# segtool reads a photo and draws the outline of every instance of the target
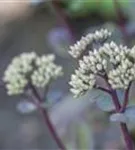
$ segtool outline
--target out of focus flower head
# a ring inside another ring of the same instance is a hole
[[[31,53],[22,53],[21,55],[14,57],[14,58],[7,68],[4,74],[3,80],[6,84],[6,87],[9,95],[11,95],[20,94],[24,92],[24,90],[28,88],[30,84],[38,88],[43,88],[47,86],[51,81],[56,79],[60,76],[62,75],[62,67],[57,65],[54,63],[55,57],[53,54],[51,54],[39,56],[34,52],[29,52]]]

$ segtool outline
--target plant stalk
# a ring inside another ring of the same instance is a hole
[[[120,127],[125,141],[127,150],[134,150],[134,147],[133,142],[130,135],[126,124],[124,123],[120,123]]]
[[[129,98],[129,93],[132,82],[130,82],[128,87],[125,92],[124,101],[122,107],[121,106],[120,112],[124,112],[128,104]]]
[[[126,27],[125,23],[126,25],[124,15],[121,9],[119,2],[119,0],[114,0],[114,5],[117,16],[118,21],[117,22],[122,34],[123,34],[123,38],[124,38],[126,44],[128,44],[128,35]]]
[[[133,142],[129,133],[126,123],[120,123],[120,127],[123,134],[126,145],[126,149],[129,150],[133,150],[134,149],[133,146]],[[116,112],[119,112],[120,111],[122,107],[120,105],[118,98],[116,94],[116,92],[112,92],[112,97],[116,110]]]
[[[128,88],[125,93],[124,103],[121,107],[116,91],[117,90],[112,89],[111,85],[108,83],[108,78],[106,74],[105,74],[104,78],[106,82],[111,94],[110,94],[112,98],[114,105],[115,105],[116,113],[118,113],[122,110],[123,111],[125,111],[128,101],[128,97],[131,84],[132,83],[130,83]],[[129,133],[126,123],[120,123],[120,127],[123,134],[123,136],[125,141],[126,147],[127,150],[134,150],[134,147],[133,142]]]
[[[33,85],[30,85],[32,91],[37,101],[35,102],[37,103],[35,103],[43,117],[44,121],[48,128],[51,134],[57,145],[60,149],[61,150],[66,150],[66,149],[61,140],[57,134],[55,127],[52,125],[54,124],[52,124],[47,111],[46,108],[42,108],[40,104],[43,102],[43,99],[42,99],[37,91]]]
[[[63,24],[70,34],[72,42],[74,43],[76,41],[76,37],[74,33],[73,29],[69,21],[68,20],[68,16],[64,13],[64,9],[63,11],[62,9],[59,5],[59,2],[61,1],[57,0],[52,0],[52,5],[56,12],[58,17]]]
[[[40,106],[40,109],[39,109],[41,113],[48,128],[53,138],[57,144],[60,149],[61,150],[65,150],[66,149],[63,144],[59,137],[58,136],[54,127],[52,124],[47,112],[45,108],[41,108]]]

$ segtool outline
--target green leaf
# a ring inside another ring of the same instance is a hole
[[[90,141],[90,129],[86,123],[83,124],[82,122],[79,126],[79,123],[77,127],[76,125],[77,129],[77,133],[78,147],[80,149],[88,149],[90,143],[89,139]]]
[[[114,105],[111,98],[109,94],[107,94],[103,93],[100,98],[97,99],[96,103],[97,105],[101,110],[109,112],[115,109]]]
[[[16,107],[19,112],[23,114],[28,114],[34,112],[37,108],[34,104],[26,100],[22,100],[24,101],[19,102]]]
[[[72,15],[70,16],[83,16],[87,14],[90,14],[91,12],[95,12],[99,5],[95,0],[86,1],[84,0],[70,0],[70,4],[69,2],[67,8],[68,12]]]
[[[127,118],[128,118],[129,122],[134,123],[135,123],[135,105],[131,106],[128,106],[125,111],[124,113]]]
[[[114,122],[118,122],[127,123],[128,121],[128,119],[124,113],[114,113],[116,114],[112,114],[110,117],[110,121]]]
[[[114,104],[110,95],[104,92],[100,92],[100,97],[98,97],[98,99],[96,101],[97,106],[102,110],[105,111],[109,112],[115,110],[115,108]],[[118,90],[120,91],[117,91],[118,99],[119,97],[119,101],[122,105],[123,101],[123,95],[124,95],[122,90]]]

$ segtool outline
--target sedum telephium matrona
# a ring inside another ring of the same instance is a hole
[[[57,144],[57,145],[61,150],[65,150],[65,146],[63,144],[61,140],[58,136],[56,131],[51,122],[50,118],[48,114],[48,110],[46,107],[42,107],[45,102],[46,105],[47,99],[47,95],[49,88],[50,83],[55,80],[63,74],[62,67],[54,63],[55,57],[55,55],[51,54],[39,56],[34,52],[29,52],[31,53],[23,53],[18,56],[15,57],[9,65],[6,70],[4,74],[3,80],[5,84],[8,94],[9,95],[13,95],[26,94],[30,93],[31,99],[30,103],[33,103],[40,112],[41,113],[46,124],[53,138]],[[39,92],[40,88],[45,90],[44,97]]]
[[[57,65],[54,63],[55,57],[53,54],[51,54],[39,56],[34,52],[29,52],[31,53],[23,53],[20,55],[15,57],[12,61],[10,65],[8,66],[6,71],[5,72],[4,77],[3,79],[6,84],[6,87],[9,95],[14,95],[23,93],[25,90],[26,89],[28,88],[29,84],[31,84],[36,87],[39,88],[43,88],[47,86],[51,81],[62,75],[62,67]]]
[[[112,98],[113,103],[115,107],[115,113],[117,114],[112,117],[123,116],[124,120],[128,120],[124,114],[127,108],[129,97],[129,91],[132,83],[135,79],[135,46],[131,48],[126,47],[128,46],[118,45],[112,41],[107,43],[107,39],[112,35],[109,31],[105,29],[101,29],[101,30],[94,32],[96,33],[91,33],[81,38],[81,40],[76,43],[72,46],[71,45],[70,50],[69,52],[73,58],[75,58],[78,62],[78,67],[75,71],[75,73],[71,75],[71,81],[68,83],[72,86],[71,87],[70,91],[73,93],[74,97],[78,97],[84,94],[88,91],[92,89],[99,89],[103,91],[108,93]],[[133,143],[129,134],[126,123],[125,121],[124,123],[122,117],[120,122],[120,120],[119,120],[121,129],[122,130],[126,145],[127,150],[133,150],[134,148]],[[120,103],[119,98],[116,91],[118,89],[123,89],[124,91],[124,97],[123,104]],[[105,80],[106,86],[106,88],[100,86],[97,81],[97,77],[100,77]],[[131,112],[129,116],[129,113],[127,116],[131,117]],[[96,48],[94,48],[94,44],[96,44]],[[90,48],[88,48],[88,45],[90,45]],[[128,108],[129,110],[130,112],[130,108]],[[117,118],[113,119],[114,120]]]
[[[79,65],[78,69],[75,70],[75,74],[71,75],[71,81],[68,83],[72,86],[71,91],[75,96],[75,97],[79,96],[83,94],[90,89],[95,88],[96,86],[96,76],[102,76],[107,75],[109,84],[110,84],[113,89],[127,89],[130,82],[134,80],[135,80],[135,47],[134,47],[130,49],[125,46],[121,45],[118,45],[113,41],[109,43],[105,43],[102,45],[97,49],[89,50],[88,55],[81,57],[83,58],[79,60]],[[73,56],[74,58],[74,54],[69,53]],[[105,33],[108,35],[108,32]],[[95,32],[98,33],[98,31]]]

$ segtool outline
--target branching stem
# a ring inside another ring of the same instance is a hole
[[[128,88],[125,93],[125,96],[123,105],[121,106],[117,95],[116,90],[112,89],[111,85],[108,83],[108,78],[106,74],[103,76],[105,77],[101,76],[104,80],[105,80],[108,87],[111,93],[110,95],[111,95],[114,105],[115,105],[116,113],[119,113],[122,109],[122,112],[125,111],[126,107],[128,103],[128,97],[131,84],[132,83],[130,83]],[[126,123],[120,123],[120,127],[123,134],[124,139],[126,144],[126,149],[129,150],[134,150],[134,147],[133,142],[129,133]]]
[[[33,85],[30,85],[30,87],[32,91],[32,92],[35,97],[37,101],[33,103],[35,104],[36,104],[36,105],[44,119],[44,121],[48,128],[53,138],[57,144],[60,149],[61,150],[66,150],[66,149],[61,140],[58,136],[56,131],[55,128],[51,122],[51,121],[47,112],[46,108],[42,108],[40,104],[44,101],[43,100],[40,96],[36,89]]]
[[[130,82],[128,87],[125,92],[124,101],[122,106],[120,110],[120,112],[124,112],[126,108],[126,107],[128,104],[129,96],[130,88],[132,83]]]
[[[111,94],[110,90],[107,89],[100,86],[97,86],[96,89],[98,89],[102,91],[107,92],[109,94]]]

